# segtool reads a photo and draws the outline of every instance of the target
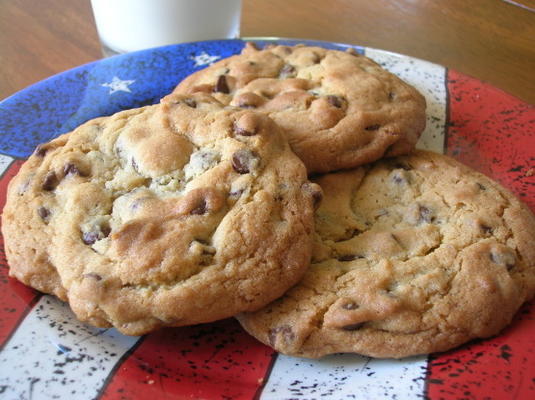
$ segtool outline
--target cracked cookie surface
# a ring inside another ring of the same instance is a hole
[[[206,322],[231,316],[238,312],[255,310],[281,295],[301,278],[310,261],[313,227],[313,207],[319,192],[317,186],[308,182],[304,165],[293,153],[277,126],[267,116],[224,106],[211,96],[202,93],[188,96],[170,95],[157,105],[122,112],[90,121],[73,131],[37,148],[10,184],[2,221],[2,227],[11,275],[27,284],[68,301],[78,318],[100,327],[113,326],[125,334],[139,335],[163,326],[178,326]]]
[[[381,67],[370,59],[359,54],[306,46],[269,46],[259,51],[249,42],[240,54],[220,61],[207,68],[189,76],[176,87],[175,92],[181,93],[204,92],[212,93],[223,103],[267,113],[285,132],[295,153],[304,161],[309,173],[331,171],[355,167],[381,158],[405,154],[412,150],[425,126],[425,99],[418,91]]]
[[[375,357],[401,357],[451,349],[471,339],[488,337],[496,334],[509,323],[521,304],[533,297],[535,290],[535,218],[529,209],[494,181],[448,157],[418,150],[413,155],[384,160],[354,170],[323,175],[314,181],[322,187],[325,197],[315,216],[316,236],[311,266],[301,282],[279,299],[257,312],[241,314],[238,318],[246,330],[263,342],[285,354],[314,358],[337,352],[354,352]]]

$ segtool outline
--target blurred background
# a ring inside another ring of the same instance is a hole
[[[241,37],[268,36],[325,40],[373,47],[413,56],[440,64],[487,82],[530,103],[535,105],[535,0],[396,0],[242,0]],[[89,0],[0,0],[0,63],[2,70],[0,81],[0,100],[33,83],[75,66],[102,58],[101,49]]]

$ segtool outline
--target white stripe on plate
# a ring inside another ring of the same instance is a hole
[[[0,175],[1,175],[7,170],[9,166],[14,160],[13,158],[2,154],[0,154]]]
[[[446,117],[446,103],[447,99],[446,80],[446,69],[439,65],[407,56],[402,56],[380,50],[365,48],[365,55],[378,63],[384,68],[395,74],[405,81],[413,86],[421,92],[426,99],[427,105],[427,123],[426,128],[417,145],[418,148],[430,150],[441,153],[444,153],[444,144]]]
[[[90,399],[94,398],[117,362],[140,338],[123,336],[113,329],[102,329],[92,328],[76,320],[68,306],[55,298],[44,295],[21,323],[16,331],[0,354],[0,387],[2,391],[1,397],[8,399],[63,399],[71,398]]]
[[[399,400],[423,397],[427,362],[427,356],[414,357],[398,360],[390,360],[375,359],[352,354],[338,354],[325,357],[318,360],[311,360],[279,355],[273,366],[270,376],[259,399],[292,399],[296,398],[311,399],[357,399],[362,400],[395,399]]]

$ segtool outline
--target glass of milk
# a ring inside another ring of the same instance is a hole
[[[182,42],[224,38],[237,38],[240,32],[241,0],[91,0],[94,15],[97,29],[102,45],[104,55],[108,56],[148,48]]]

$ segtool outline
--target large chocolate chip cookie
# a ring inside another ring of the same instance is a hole
[[[535,290],[535,219],[532,213],[509,192],[488,178],[445,156],[419,150],[413,155],[380,161],[366,168],[324,175],[316,180],[325,193],[324,201],[316,213],[316,242],[311,266],[300,283],[279,299],[257,312],[242,314],[239,319],[245,329],[263,342],[286,354],[313,358],[336,352],[354,352],[375,357],[401,357],[450,349],[474,338],[485,338],[496,334],[508,324],[522,303],[533,297]]]
[[[389,157],[408,153],[413,148],[425,126],[425,101],[422,95],[415,89],[367,58],[354,52],[345,52],[317,47],[299,46],[269,46],[260,51],[249,43],[241,54],[220,61],[205,69],[191,75],[178,85],[174,92],[181,93],[206,92],[212,93],[223,103],[267,113],[285,131],[293,150],[305,163],[309,173],[325,172],[354,167],[374,161],[384,156]]]
[[[161,104],[127,111],[90,121],[73,131],[37,148],[11,183],[2,219],[2,228],[11,275],[27,284],[68,301],[78,318],[101,327],[113,326],[125,334],[138,335],[162,326],[178,326],[210,321],[257,309],[278,297],[301,278],[310,261],[313,226],[313,208],[319,192],[317,186],[307,182],[305,166],[292,152],[283,135],[267,116],[254,114],[250,111],[225,107],[208,94],[170,95]]]

